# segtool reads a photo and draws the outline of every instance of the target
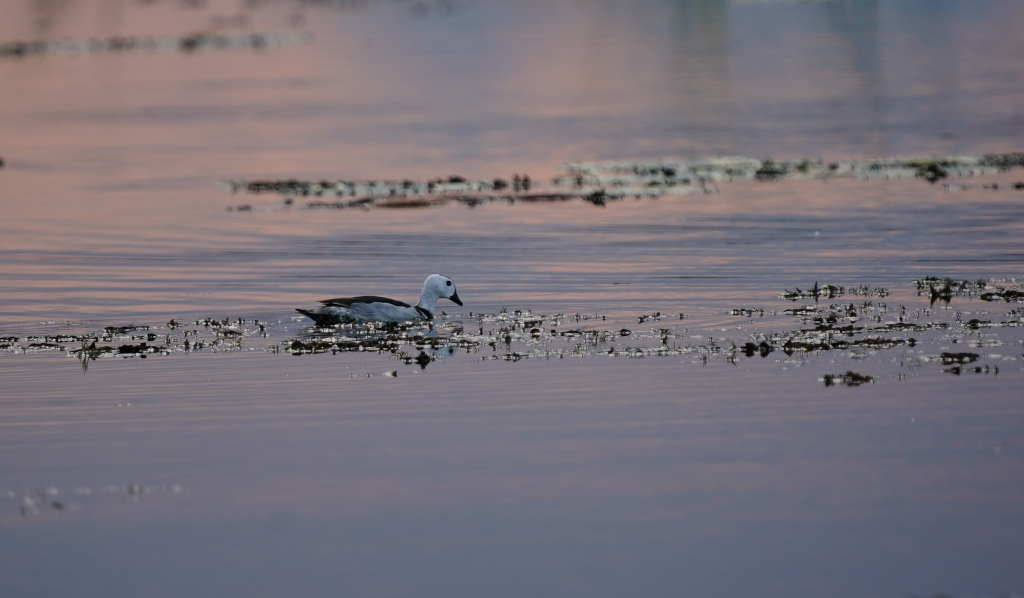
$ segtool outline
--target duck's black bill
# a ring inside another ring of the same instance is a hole
[[[461,300],[458,296],[457,292],[450,297],[449,298],[450,300],[460,306],[464,305],[463,304]]]

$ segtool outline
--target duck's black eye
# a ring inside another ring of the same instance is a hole
[[[448,280],[447,282],[446,280],[446,285],[449,286],[451,286],[452,285],[452,281]]]

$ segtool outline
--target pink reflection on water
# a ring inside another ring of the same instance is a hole
[[[962,406],[935,407],[938,385],[965,391],[971,383],[944,379],[815,397],[796,378],[738,375],[717,367],[697,377],[694,370],[665,361],[641,365],[620,361],[604,365],[528,366],[531,386],[506,385],[524,366],[499,364],[462,377],[458,391],[439,394],[445,377],[346,380],[341,359],[295,360],[267,355],[226,357],[191,363],[191,381],[184,385],[178,369],[163,362],[112,364],[83,378],[79,372],[58,370],[32,401],[10,401],[4,435],[20,449],[9,455],[28,471],[81,470],[74,483],[98,485],[88,469],[100,462],[135,481],[185,484],[189,491],[180,498],[160,498],[160,509],[102,504],[75,516],[86,519],[260,515],[283,509],[316,517],[390,510],[450,509],[472,504],[555,504],[567,508],[590,497],[635,501],[645,509],[630,515],[638,520],[695,521],[728,513],[738,521],[780,517],[808,520],[900,514],[912,506],[947,515],[968,508],[1020,514],[1019,458],[976,447],[988,434],[949,427]],[[1000,418],[1017,416],[1017,406],[995,393],[978,419],[998,435]],[[123,408],[119,389],[141,391],[129,378],[144,375],[150,386]],[[23,375],[15,378],[12,399],[39,382]],[[565,374],[573,370],[588,371],[589,385]],[[1015,381],[989,383],[991,391],[1006,391]],[[21,519],[9,509],[0,519],[10,526]],[[23,482],[45,484],[45,477],[32,474]],[[324,382],[333,378],[336,392],[325,392]],[[120,444],[136,447],[130,453],[116,450]]]

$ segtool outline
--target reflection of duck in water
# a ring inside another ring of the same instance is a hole
[[[448,277],[438,274],[432,274],[426,279],[419,301],[415,306],[388,298],[376,296],[362,296],[330,299],[321,301],[323,305],[307,310],[298,308],[297,311],[311,318],[318,326],[329,326],[334,324],[372,321],[396,323],[420,320],[433,320],[437,299],[446,298],[461,306],[462,302],[458,296],[453,281]]]

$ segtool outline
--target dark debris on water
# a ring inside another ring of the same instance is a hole
[[[801,299],[816,299],[823,298],[832,299],[848,295],[863,297],[869,297],[876,296],[881,298],[889,295],[889,291],[882,287],[871,287],[867,285],[862,285],[855,287],[846,287],[827,284],[819,285],[816,281],[811,288],[805,291],[796,286],[795,291],[785,290],[779,297],[792,301],[797,301]]]
[[[744,333],[726,337],[728,328],[701,328],[700,318],[664,319],[661,310],[634,315],[630,326],[620,318],[613,326],[603,314],[536,314],[528,310],[504,310],[492,314],[471,312],[458,318],[442,314],[432,323],[342,325],[324,328],[302,328],[297,335],[294,327],[246,318],[209,318],[187,321],[170,320],[161,325],[119,324],[83,334],[45,334],[0,337],[0,350],[13,354],[61,352],[81,360],[83,367],[102,358],[145,358],[202,352],[259,351],[296,355],[367,353],[421,368],[452,355],[473,360],[518,361],[608,357],[633,359],[675,357],[704,365],[714,358],[736,366],[740,359],[765,359],[783,368],[808,363],[818,356],[845,357],[859,361],[889,351],[898,367],[921,368],[937,362],[949,373],[999,373],[996,361],[1021,360],[1018,356],[983,352],[982,348],[1019,344],[1001,333],[1024,327],[1024,307],[998,313],[954,310],[949,307],[889,305],[887,290],[866,285],[847,287],[829,285],[831,293],[858,297],[855,301],[816,302],[790,307],[742,307],[715,313],[719,316],[742,318]],[[930,298],[934,288],[951,297],[977,298],[980,291],[1017,285],[1015,280],[955,281],[943,278],[927,278],[916,282],[909,295]],[[800,291],[805,300],[822,296],[822,286],[814,285],[810,294]],[[833,378],[834,384],[847,384],[840,378]]]
[[[826,387],[839,385],[856,387],[865,384],[873,384],[877,380],[872,376],[860,374],[850,370],[843,374],[825,374],[821,380]]]
[[[306,43],[311,38],[308,33],[290,31],[286,32],[275,32],[227,34],[208,32],[200,32],[179,36],[117,36],[97,38],[0,42],[0,58],[17,58],[35,55],[71,55],[140,52],[162,52],[171,51],[194,52],[202,50],[255,49]]]
[[[1021,283],[1011,280],[981,279],[974,281],[944,278],[927,277],[921,280],[914,280],[918,296],[928,296],[931,303],[939,302],[950,303],[954,297],[959,297],[972,299],[976,298],[986,301],[1024,302],[1024,294]]]
[[[181,324],[172,319],[162,326],[139,325],[107,326],[95,333],[43,335],[32,335],[0,338],[0,350],[18,354],[45,352],[63,352],[82,361],[83,367],[87,368],[89,362],[105,357],[142,358],[158,355],[186,354],[201,351],[219,352],[228,351],[255,350],[243,346],[243,339],[267,338],[268,322],[241,318],[205,319]]]
[[[885,157],[830,162],[806,159],[780,162],[739,157],[721,157],[690,160],[630,161],[567,164],[564,168],[565,174],[543,184],[532,181],[528,175],[515,174],[509,182],[500,177],[475,180],[456,175],[421,181],[406,179],[382,180],[239,180],[223,182],[223,187],[233,193],[274,194],[284,197],[283,208],[292,207],[295,197],[315,198],[300,207],[309,210],[332,210],[384,208],[420,208],[459,203],[471,207],[487,203],[533,203],[578,200],[601,208],[617,200],[718,193],[717,182],[744,179],[775,181],[786,179],[822,179],[843,178],[860,179],[899,178],[922,179],[932,183],[949,178],[982,175],[1024,167],[1024,152],[976,156]],[[251,212],[255,209],[247,203],[228,208],[236,212]]]

